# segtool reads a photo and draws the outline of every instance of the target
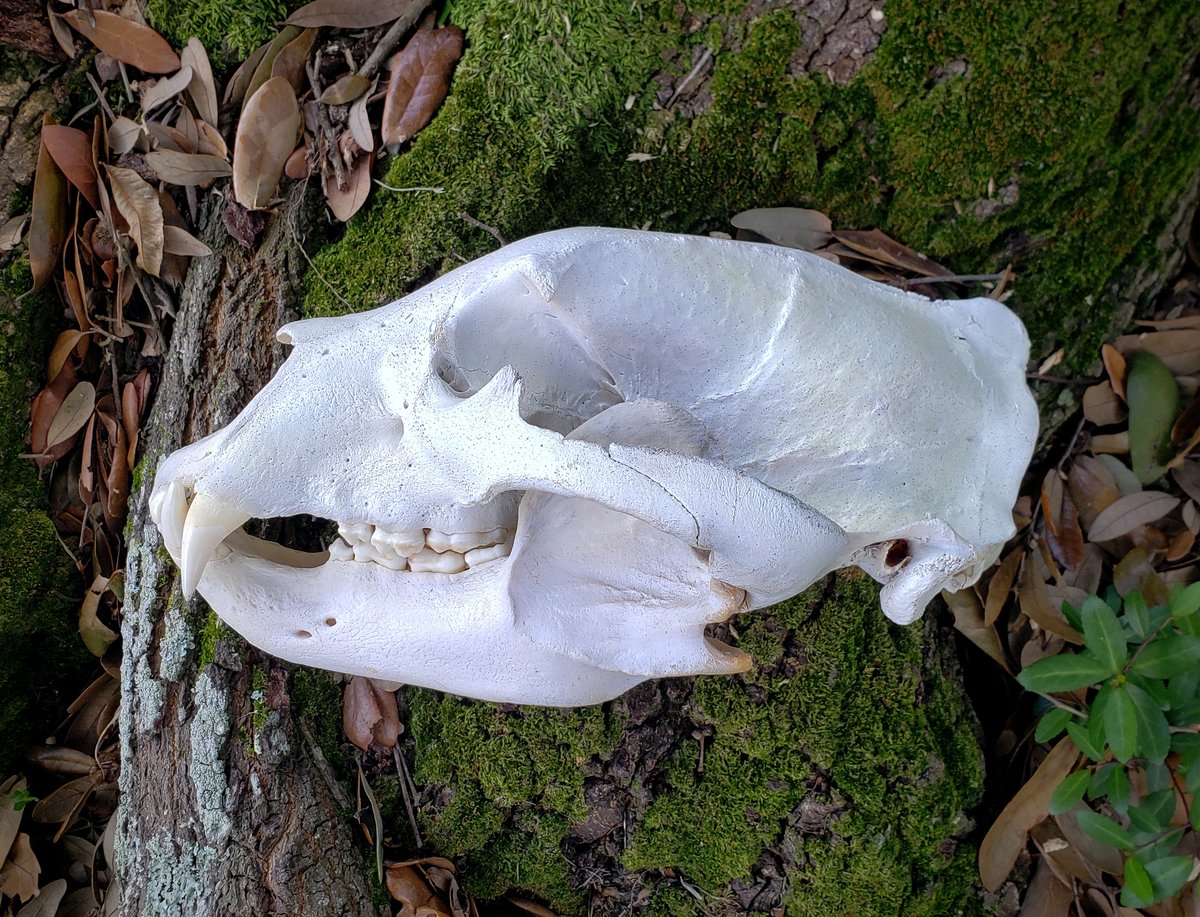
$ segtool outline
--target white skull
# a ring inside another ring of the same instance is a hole
[[[278,334],[295,348],[276,376],[228,427],[167,457],[158,470],[150,508],[190,596],[197,587],[218,614],[254,645],[294,662],[499,701],[568,706],[603,701],[649,677],[745,670],[747,656],[704,636],[705,625],[790,597],[832,569],[856,563],[883,583],[882,608],[895,622],[913,622],[937,590],[972,584],[1012,532],[1011,509],[1036,436],[1037,414],[1024,377],[1029,342],[1019,320],[994,300],[933,301],[863,279],[826,261],[784,248],[695,237],[608,229],[570,229],[527,238],[447,274],[408,297],[368,313],[293,323]],[[255,538],[240,530],[247,519],[298,514],[337,519],[341,536],[325,553],[303,553]]]

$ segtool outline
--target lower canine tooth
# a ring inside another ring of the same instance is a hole
[[[225,538],[249,519],[249,515],[225,504],[218,499],[198,492],[193,499],[183,525],[180,564],[183,595],[189,598],[196,589],[206,567],[213,558],[217,548]]]
[[[463,555],[452,552],[439,553],[427,548],[409,558],[409,568],[414,572],[458,573],[468,568]]]

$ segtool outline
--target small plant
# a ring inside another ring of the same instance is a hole
[[[1200,873],[1200,864],[1192,854],[1200,824],[1200,623],[1200,583],[1174,588],[1166,604],[1149,607],[1139,591],[1128,593],[1123,603],[1114,589],[1104,598],[1089,596],[1078,609],[1064,603],[1063,612],[1070,624],[1083,635],[1083,651],[1045,658],[1024,669],[1017,678],[1026,689],[1041,694],[1053,706],[1039,721],[1034,738],[1045,743],[1065,732],[1085,759],[1058,786],[1050,800],[1050,815],[1070,813],[1091,839],[1123,852],[1123,874],[1120,901],[1124,907],[1143,908],[1178,895]]]

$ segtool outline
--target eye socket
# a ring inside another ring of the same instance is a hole
[[[454,394],[463,398],[473,394],[472,386],[460,366],[451,359],[447,354],[439,353],[434,357],[434,370],[439,379],[441,379]]]

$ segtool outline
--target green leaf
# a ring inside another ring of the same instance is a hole
[[[1137,724],[1135,744],[1136,750],[1150,762],[1161,763],[1170,749],[1170,727],[1160,705],[1145,691],[1135,685],[1128,683],[1120,687],[1125,689],[1122,693],[1126,695],[1132,703]]]
[[[1128,851],[1133,849],[1135,845],[1127,829],[1119,825],[1111,819],[1101,815],[1089,809],[1077,811],[1076,816],[1079,825],[1082,830],[1095,840],[1109,846]]]
[[[1045,714],[1040,720],[1035,732],[1035,741],[1039,743],[1045,743],[1057,736],[1064,730],[1072,715],[1069,711],[1059,708],[1054,708]]]
[[[1200,794],[1193,793],[1192,801],[1189,807],[1189,821],[1194,830],[1200,831]]]
[[[1107,665],[1094,657],[1083,653],[1055,655],[1038,661],[1019,673],[1017,679],[1022,686],[1031,691],[1042,693],[1049,693],[1075,690],[1097,683],[1112,674]]]
[[[1168,856],[1146,863],[1146,870],[1152,882],[1156,902],[1176,895],[1187,881],[1193,867],[1193,858],[1189,856]]]
[[[1067,776],[1054,792],[1051,797],[1049,805],[1049,814],[1054,815],[1061,814],[1071,809],[1082,799],[1091,779],[1091,774],[1089,770],[1083,769],[1074,772]]]
[[[1197,692],[1200,687],[1200,667],[1193,669],[1171,678],[1168,684],[1167,699],[1170,706],[1173,710],[1177,710],[1189,702],[1197,699]]]
[[[1138,352],[1129,356],[1126,380],[1126,398],[1129,409],[1129,443],[1131,468],[1138,480],[1147,485],[1161,477],[1165,470],[1163,464],[1168,458],[1170,430],[1178,410],[1179,400],[1179,388],[1173,375],[1160,358],[1150,353]]]
[[[1149,618],[1148,609],[1144,598],[1139,590],[1134,590],[1125,597],[1124,610],[1124,619],[1134,636],[1139,640],[1143,640],[1153,631],[1149,624]]]
[[[1172,590],[1169,601],[1170,614],[1177,619],[1185,618],[1195,613],[1200,607],[1200,583],[1193,583],[1185,587],[1177,586]]]
[[[1176,794],[1171,788],[1149,794],[1139,805],[1130,808],[1128,813],[1131,823],[1140,830],[1155,833],[1161,832],[1168,827],[1176,807]]]
[[[1138,852],[1144,863],[1148,863],[1160,857],[1168,855],[1176,848],[1184,833],[1184,828],[1176,828],[1164,833],[1153,834],[1148,838],[1134,838],[1141,846]]]
[[[1200,720],[1200,699],[1195,699],[1184,703],[1171,711],[1170,721],[1174,725],[1182,727],[1195,726]]]
[[[1097,596],[1090,596],[1082,603],[1081,614],[1084,640],[1087,649],[1107,667],[1107,674],[1117,674],[1123,669],[1128,657],[1128,651],[1125,632],[1112,608]]]
[[[1069,722],[1066,728],[1068,734],[1077,748],[1091,760],[1098,761],[1104,757],[1102,746],[1098,746],[1093,743],[1085,727],[1081,724],[1074,722]]]
[[[1138,712],[1127,684],[1122,684],[1115,688],[1109,701],[1104,710],[1104,727],[1108,744],[1111,748],[1116,759],[1124,764],[1138,752]]]
[[[1071,627],[1077,631],[1082,631],[1082,621],[1079,610],[1075,606],[1069,602],[1063,600],[1061,610]]]
[[[1139,673],[1152,678],[1169,679],[1194,670],[1200,665],[1200,637],[1171,633],[1162,635],[1146,646],[1133,662],[1132,668]]]
[[[1152,902],[1154,892],[1152,883],[1146,868],[1137,855],[1127,858],[1124,864],[1124,885],[1121,895],[1120,902],[1124,907],[1141,908],[1147,906]]]

